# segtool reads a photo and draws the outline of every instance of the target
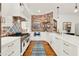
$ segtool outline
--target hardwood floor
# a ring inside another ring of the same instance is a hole
[[[41,42],[41,45],[42,43],[45,50],[46,56],[57,56],[55,52],[54,51],[47,42],[43,41],[38,41]],[[24,53],[23,56],[31,56],[32,52],[32,48],[34,47],[36,41],[31,41],[30,44]]]

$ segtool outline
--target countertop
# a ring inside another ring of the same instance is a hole
[[[21,38],[22,37],[13,37],[9,36],[7,37],[2,37],[1,40],[1,46],[2,46],[13,41]]]
[[[22,33],[17,35],[15,34],[9,35],[1,38],[1,45],[4,45],[17,39],[21,39],[23,35],[24,36],[27,37],[31,34],[27,33]]]
[[[2,35],[0,36],[3,37],[10,36],[14,37],[13,36],[15,37],[18,36],[16,37],[21,36],[27,35],[28,36],[31,34],[29,33],[10,33],[12,34]]]
[[[60,40],[62,38],[62,34],[61,34],[54,32],[52,33],[51,31],[50,35],[52,36],[52,35],[59,38]]]

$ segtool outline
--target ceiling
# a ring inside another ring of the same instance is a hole
[[[30,10],[31,14],[42,14],[47,13],[53,11],[54,14],[57,14],[57,6],[61,7],[59,9],[59,14],[75,14],[74,12],[75,4],[76,3],[26,3],[25,6],[26,4],[29,10]],[[76,14],[79,15],[79,10]],[[77,4],[78,6],[79,9],[79,4]],[[40,10],[40,12],[37,11]]]

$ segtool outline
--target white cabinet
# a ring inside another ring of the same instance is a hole
[[[78,36],[64,35],[53,33],[52,33],[48,36],[51,36],[49,38],[51,39],[49,43],[52,48],[58,56],[79,56],[79,37]]]
[[[52,48],[53,50],[54,48],[55,53],[58,55],[62,55],[62,40],[59,36],[58,38],[58,35],[52,33],[51,35],[51,39],[50,44]]]
[[[63,55],[68,56],[77,56],[78,48],[78,47],[68,42],[64,41],[63,42]]]
[[[36,40],[37,41],[41,39],[41,36],[34,36],[34,32],[31,32],[31,40]]]
[[[15,40],[6,44],[2,46],[1,47],[1,55],[4,56],[19,56],[20,54],[20,40],[18,39],[16,40]]]
[[[55,46],[54,47],[56,50],[56,54],[58,55],[62,55],[62,39],[58,37],[55,37],[54,42]]]
[[[40,39],[44,41],[48,41],[49,40],[48,37],[48,33],[46,32],[41,32],[41,38]]]
[[[31,32],[31,40],[35,40],[40,41],[38,40],[47,41],[47,42],[51,39],[48,38],[49,36],[47,32],[40,32],[40,36],[34,36],[34,32]]]

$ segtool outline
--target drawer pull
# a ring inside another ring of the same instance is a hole
[[[57,41],[58,40],[60,39],[56,37]]]
[[[68,55],[70,54],[68,53],[67,53],[64,49],[63,51],[64,53]]]
[[[12,44],[7,47],[10,47],[15,44],[13,42]]]
[[[8,56],[11,56],[14,52],[13,50]]]
[[[70,46],[68,44],[64,43],[65,46]]]

